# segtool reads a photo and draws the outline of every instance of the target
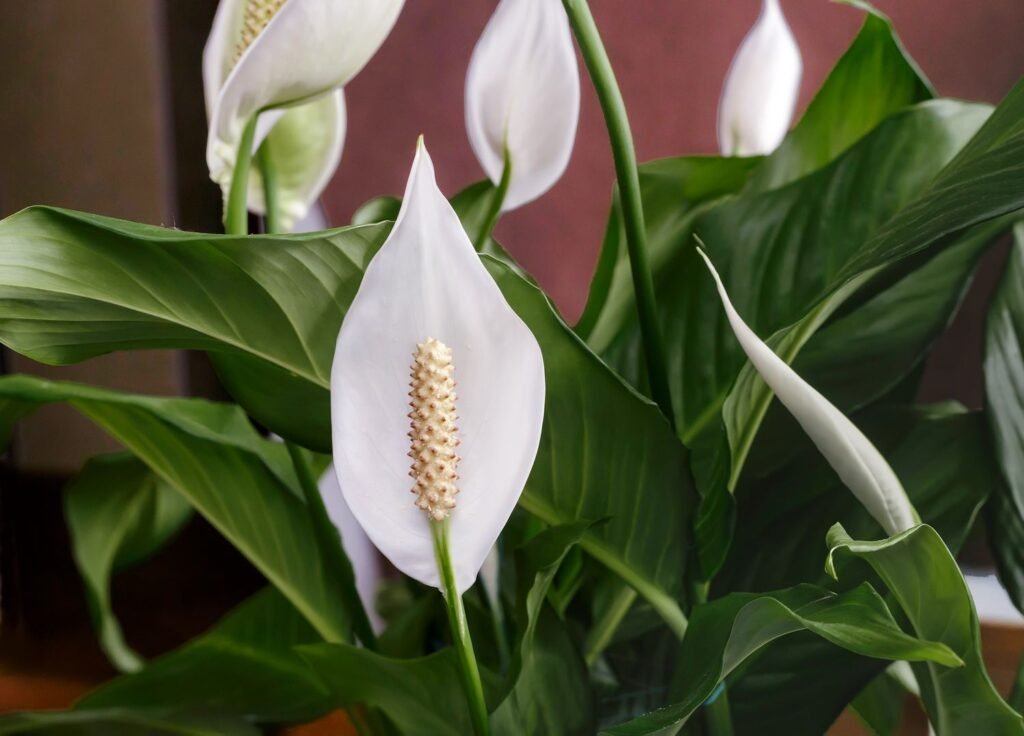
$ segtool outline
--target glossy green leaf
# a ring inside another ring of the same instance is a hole
[[[838,523],[828,534],[829,552],[827,569],[835,578],[840,562],[850,558],[862,559],[879,575],[899,603],[913,630],[919,636],[943,643],[965,662],[962,668],[944,668],[928,663],[913,665],[930,721],[939,736],[954,736],[983,733],[994,735],[1024,733],[1024,720],[1003,701],[990,681],[982,660],[979,622],[971,596],[955,560],[935,530],[924,524],[891,538],[876,542],[854,541]]]
[[[906,698],[906,690],[886,672],[874,678],[857,696],[851,703],[851,708],[864,727],[874,736],[898,736]]]
[[[854,41],[837,63],[797,124],[779,147],[752,176],[748,187],[763,191],[787,184],[828,164],[890,115],[905,107],[931,98],[933,94],[931,87],[896,35],[889,20],[868,4],[857,0],[839,0],[866,12],[864,24]]]
[[[589,524],[578,523],[565,527],[549,528],[530,540],[516,556],[516,574],[520,589],[517,598],[517,616],[521,633],[515,659],[510,669],[511,689],[491,716],[495,734],[547,733],[591,735],[595,731],[593,697],[590,692],[587,668],[579,651],[551,608],[545,606],[546,597],[558,569],[567,553],[587,531]]]
[[[865,539],[882,535],[881,529],[843,486],[808,441],[786,467],[762,479],[744,480],[737,492],[739,516],[730,557],[712,586],[718,595],[731,590],[767,590],[804,581],[836,585],[824,573],[821,564],[825,533],[838,520]],[[983,416],[952,404],[916,408],[877,407],[854,418],[893,465],[921,516],[942,535],[953,551],[960,548],[986,496],[997,487],[998,480]],[[765,648],[761,656],[744,667],[729,692],[735,724],[741,733],[746,728],[792,736],[817,736],[831,724],[853,697],[883,670],[881,662],[847,653],[818,638],[796,636]],[[864,579],[852,569],[840,582],[845,588]],[[799,725],[792,721],[795,708],[801,712]]]
[[[167,484],[181,494],[234,545],[298,608],[326,639],[346,640],[350,629],[344,591],[338,575],[331,574],[318,547],[284,447],[260,438],[239,407],[189,399],[141,397],[72,383],[52,382],[25,376],[0,377],[0,402],[32,408],[51,402],[66,402],[122,443]]]
[[[1015,239],[1002,280],[989,310],[987,322],[984,367],[987,411],[1004,482],[993,500],[988,518],[989,539],[1002,581],[1018,608],[1024,609],[1024,222],[1015,228]]]
[[[225,371],[225,381],[253,416],[280,434],[320,450],[329,450],[327,392],[335,338],[346,306],[353,298],[366,263],[382,242],[389,227],[376,225],[289,236],[234,237],[187,233],[58,209],[35,207],[0,221],[0,341],[18,352],[46,363],[70,363],[111,351],[135,348],[190,348],[237,353],[249,358]]]
[[[230,718],[213,715],[180,715],[173,711],[142,711],[131,709],[112,709],[94,712],[62,711],[31,713],[18,713],[0,716],[0,734],[39,734],[43,736],[156,736],[164,734],[178,736],[257,736],[261,731],[250,725]]]
[[[150,710],[173,709],[190,712],[218,711],[260,723],[278,723],[309,720],[320,716],[333,708],[328,691],[293,650],[294,646],[317,642],[319,637],[302,616],[274,589],[268,588],[249,599],[208,632],[172,652],[154,660],[140,672],[119,677],[87,695],[76,704],[76,712],[102,712],[113,709],[143,712]]]
[[[901,631],[882,599],[869,585],[865,584],[841,594],[806,585],[770,594],[735,593],[695,609],[679,659],[681,670],[675,691],[684,694],[683,700],[602,732],[611,736],[635,736],[676,733],[734,669],[767,644],[783,636],[805,630],[859,654],[893,660],[931,660],[953,668],[961,665],[959,658],[945,645],[914,638]]]
[[[323,643],[298,647],[297,651],[330,689],[332,702],[337,708],[361,702],[379,709],[396,725],[403,736],[459,736],[473,732],[454,650],[450,648],[426,657],[410,659],[393,659],[365,650],[341,644]]]
[[[737,490],[738,520],[729,557],[713,587],[721,593],[733,590],[766,591],[806,582],[827,585],[829,581],[821,566],[825,534],[837,520],[861,539],[883,536],[882,530],[809,443],[801,444],[802,450],[786,466],[763,478],[746,480]],[[958,551],[983,504],[999,483],[992,457],[984,417],[953,403],[914,408],[880,407],[855,416],[856,421],[891,464],[924,521],[933,526],[952,549]]]
[[[190,518],[191,508],[186,500],[157,476],[143,463],[129,454],[94,457],[64,491],[65,516],[71,536],[73,557],[85,584],[87,600],[101,646],[112,663],[121,671],[136,671],[144,662],[125,642],[120,626],[111,608],[110,581],[112,574],[148,557],[163,545]]]
[[[680,633],[686,624],[676,600],[680,592],[688,535],[689,502],[684,492],[688,485],[684,471],[683,449],[655,405],[632,390],[588,349],[563,322],[540,290],[494,258],[483,257],[510,304],[535,335],[543,352],[547,389],[544,425],[537,458],[519,505],[551,526],[608,519],[584,534],[579,545],[615,573],[651,603],[673,629]]]

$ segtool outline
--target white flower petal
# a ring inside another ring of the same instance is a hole
[[[486,558],[480,571],[480,579],[484,592],[492,611],[498,610],[500,606],[500,555],[498,546],[496,543],[491,549]]]
[[[474,49],[467,75],[465,93],[466,126],[471,145],[488,177],[496,184],[502,179],[504,147],[507,143],[512,165],[512,176],[503,209],[511,210],[538,197],[552,187],[566,169],[573,148],[580,106],[580,80],[568,19],[560,0],[501,0]]]
[[[212,179],[223,185],[232,175],[243,130],[253,116],[269,108],[286,107],[308,101],[343,86],[363,68],[387,36],[401,9],[404,0],[288,0],[230,69],[219,89],[211,115],[206,157]],[[231,29],[236,35],[241,21],[237,8],[242,5],[238,0],[230,0],[218,15],[211,40],[217,39],[209,53],[227,53]],[[204,76],[210,86],[215,75],[212,60]]]
[[[790,125],[799,92],[802,69],[802,63],[799,49],[782,13],[778,0],[765,0],[761,15],[738,49],[727,75],[719,105],[718,122],[718,140],[723,155],[768,155],[781,143]]]
[[[278,207],[282,229],[293,232],[296,223],[304,218],[321,195],[333,176],[340,162],[346,133],[346,112],[343,91],[339,90],[300,106],[287,109],[275,123],[264,141],[274,166],[277,177]],[[265,205],[262,175],[258,166],[254,166],[250,173],[248,200],[249,209],[259,214],[265,214]],[[261,123],[269,114],[265,114],[260,117]]]
[[[309,210],[306,216],[294,226],[292,233],[305,233],[322,231],[331,228],[330,219],[322,203],[316,202]]]
[[[432,336],[452,349],[457,398],[460,455],[457,505],[449,517],[452,560],[459,592],[470,587],[521,494],[536,455],[543,420],[545,384],[541,351],[533,335],[507,303],[475,252],[455,212],[437,186],[429,154],[420,143],[409,179],[402,207],[390,237],[370,263],[340,331],[331,376],[332,424],[335,466],[347,504],[378,549],[402,572],[428,585],[439,586],[429,520],[416,505],[409,473],[409,374],[417,344]]]
[[[355,574],[357,591],[374,629],[378,634],[383,628],[384,622],[376,611],[376,595],[382,577],[377,550],[358,523],[348,507],[340,490],[334,466],[330,465],[319,480],[320,492],[330,519],[341,535],[343,549],[351,562]]]
[[[720,298],[736,337],[751,363],[781,402],[789,410],[845,484],[890,536],[921,523],[897,476],[879,452],[853,423],[773,352],[743,321],[734,308],[717,272],[703,250],[698,250],[715,280]]]

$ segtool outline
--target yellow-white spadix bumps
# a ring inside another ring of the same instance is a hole
[[[718,110],[718,139],[722,154],[730,156],[767,155],[773,151],[785,137],[796,105],[802,73],[802,63],[799,49],[784,17],[778,0],[764,0],[761,15],[741,44],[733,60],[724,84]]]
[[[236,164],[243,132],[252,117],[259,116],[252,152],[267,138],[277,175],[277,189],[282,222],[287,229],[303,218],[328,182],[340,159],[345,133],[346,115],[341,87],[363,68],[389,33],[403,5],[403,0],[221,0],[203,57],[204,88],[210,125],[207,146],[207,161],[211,178],[227,192]],[[262,213],[265,206],[258,168],[250,178],[248,202],[251,210]]]
[[[703,250],[698,250],[713,277],[730,325],[741,347],[758,373],[799,423],[844,483],[890,536],[921,523],[896,474],[879,452],[854,424],[771,350],[746,324],[733,307],[719,275]]]
[[[568,20],[560,0],[501,0],[476,45],[468,69],[465,88],[465,114],[467,131],[472,148],[490,180],[497,185],[503,176],[505,148],[511,161],[511,177],[503,209],[514,209],[542,195],[555,184],[567,167],[574,144],[580,105],[580,80]]]
[[[451,558],[459,593],[471,586],[524,488],[537,452],[544,410],[544,369],[540,348],[532,333],[509,306],[472,245],[453,209],[436,185],[432,162],[422,142],[418,148],[399,215],[388,239],[367,267],[360,288],[341,326],[331,375],[331,395],[334,460],[342,492],[355,518],[381,552],[401,571],[424,584],[440,587],[431,524],[447,524]]]

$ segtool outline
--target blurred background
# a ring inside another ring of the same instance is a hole
[[[200,75],[201,54],[216,5],[214,0],[0,0],[0,217],[32,204],[51,204],[190,230],[220,231],[220,195],[205,169],[206,124]],[[95,642],[61,518],[59,488],[87,457],[112,448],[110,441],[73,414],[54,407],[21,424],[0,476],[0,709],[60,705],[86,685],[111,674]],[[489,0],[408,0],[396,28],[363,73],[346,90],[350,123],[341,168],[323,198],[332,225],[345,225],[358,205],[379,194],[401,194],[418,134],[426,135],[443,190],[449,195],[484,177],[467,142],[463,121],[463,82],[473,46],[495,5]],[[640,160],[684,153],[716,153],[715,124],[718,97],[731,57],[760,10],[760,0],[591,0],[629,109]],[[504,217],[495,235],[540,282],[570,323],[579,316],[603,233],[614,175],[603,123],[592,88],[585,79],[577,145],[567,173],[547,196]],[[155,559],[115,579],[114,602],[129,639],[145,654],[156,654],[195,635],[260,583],[259,576],[201,521],[195,521]],[[1024,72],[1024,0],[877,0],[876,5],[891,17],[907,48],[942,95],[996,103]],[[151,394],[216,395],[217,387],[201,356],[169,352],[120,354],[65,368],[44,367],[5,352],[1,370],[81,380]],[[973,407],[981,404],[981,326],[984,306],[1002,262],[998,250],[984,264],[965,307],[927,368],[924,399],[956,398]],[[799,114],[859,28],[862,12],[825,0],[781,0],[805,61]],[[1020,636],[1012,626],[988,627],[985,639],[997,677],[1005,681],[1016,662]]]

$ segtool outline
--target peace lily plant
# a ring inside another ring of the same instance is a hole
[[[1024,483],[1024,224],[1024,86],[1018,84],[997,107],[937,97],[886,18],[861,0],[832,12],[861,13],[864,25],[793,126],[802,62],[779,0],[767,0],[727,73],[719,109],[720,156],[681,156],[638,164],[624,100],[586,0],[499,0],[465,66],[466,135],[487,180],[442,194],[424,140],[419,140],[403,197],[371,200],[347,227],[326,229],[316,203],[337,170],[345,135],[344,87],[382,46],[403,5],[393,0],[222,0],[204,56],[209,175],[224,191],[225,234],[190,233],[42,206],[0,221],[0,342],[31,359],[63,365],[117,350],[164,348],[206,350],[236,403],[150,397],[28,376],[0,376],[0,438],[23,416],[48,403],[67,403],[125,447],[87,462],[63,494],[72,546],[102,650],[122,673],[64,711],[0,716],[0,732],[248,734],[316,720],[336,711],[359,734],[822,734],[847,709],[876,734],[896,734],[903,705],[915,700],[939,736],[1024,733],[1019,687],[1004,700],[984,668],[977,611],[955,558],[970,531],[980,528],[1013,602],[1024,603]],[[570,165],[581,101],[577,52],[601,107],[616,173],[606,232],[582,316],[571,328],[493,230],[501,214],[544,196]],[[195,640],[147,662],[121,628],[110,592],[112,575],[155,554],[198,512],[264,576],[268,585]],[[985,408],[920,402],[920,376],[989,246],[1013,229],[1017,238],[989,311],[984,355]],[[263,216],[256,235],[248,232],[249,212]]]

